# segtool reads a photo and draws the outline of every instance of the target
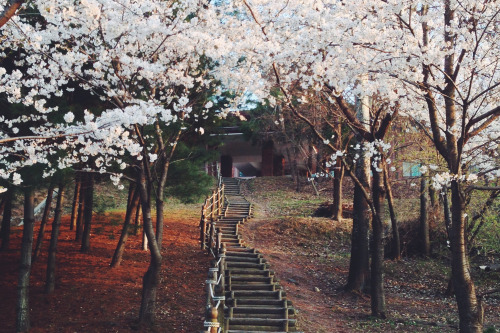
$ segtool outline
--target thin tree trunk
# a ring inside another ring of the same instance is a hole
[[[342,212],[343,214],[342,200],[343,196],[342,189],[344,173],[344,167],[339,157],[337,160],[336,167],[334,172],[333,185],[333,206],[332,219],[338,221],[342,221]]]
[[[428,210],[427,187],[427,182],[425,177],[421,177],[420,182],[420,218],[419,229],[420,249],[420,253],[424,256],[428,257],[430,254],[430,242],[429,229]]]
[[[129,195],[126,213],[122,230],[121,235],[113,256],[110,266],[113,268],[117,267],[120,265],[125,247],[125,245],[129,235],[130,224],[132,217],[136,215],[135,213],[138,209],[140,195],[138,190],[135,187],[133,183],[131,183],[129,189]]]
[[[384,182],[387,195],[387,199],[388,203],[390,216],[391,220],[392,238],[392,259],[397,260],[401,260],[401,255],[400,238],[398,224],[395,212],[393,197],[392,189],[390,183],[387,170],[387,165],[385,165],[384,170]]]
[[[77,242],[81,240],[82,239],[84,214],[85,200],[84,201],[86,188],[87,187],[86,182],[86,178],[84,174],[80,174],[79,178],[80,184],[80,192],[78,198],[78,207],[76,223],[75,230],[75,239]]]
[[[383,174],[372,168],[373,172],[373,187],[372,191],[373,195],[373,202],[375,213],[372,219],[373,237],[373,246],[371,260],[371,284],[370,288],[371,300],[371,307],[372,315],[379,318],[386,318],[385,298],[384,287],[384,241],[383,243],[384,230],[381,215],[381,204],[384,200],[385,192],[383,184]],[[378,168],[382,169],[385,167],[379,162]]]
[[[46,227],[51,207],[52,203],[52,198],[55,186],[54,180],[51,180],[47,193],[47,196],[40,226],[37,239],[35,249],[32,258],[32,264],[34,264],[38,258],[40,254],[45,232]]]
[[[138,203],[135,215],[135,220],[134,235],[138,235],[138,232],[141,226],[140,211],[141,213],[141,205],[139,204]]]
[[[74,230],[76,228],[77,222],[78,212],[80,200],[81,183],[81,178],[78,172],[75,175],[75,182],[74,193],[73,197],[72,210],[70,224],[70,230]]]
[[[27,187],[24,192],[25,199],[24,202],[24,223],[21,250],[21,256],[19,272],[19,277],[17,291],[18,299],[16,307],[16,332],[27,332],[30,328],[29,286],[31,269],[31,260],[33,240],[34,216],[34,196],[32,187]]]
[[[6,195],[5,193],[1,198],[2,198],[0,202],[0,211],[3,215],[3,211],[5,207]],[[1,231],[1,225],[0,227],[0,233]]]
[[[5,195],[5,202],[2,221],[1,237],[2,243],[0,250],[3,251],[8,250],[10,245],[11,220],[12,212],[12,203],[14,191],[14,187],[9,187]]]
[[[444,212],[445,226],[448,238],[449,241],[450,239],[451,227],[452,223],[450,207],[448,195],[448,189],[446,186],[443,190],[443,208]]]
[[[346,290],[355,291],[359,291],[360,292],[366,290],[369,284],[369,278],[370,274],[369,267],[369,239],[370,217],[370,209],[368,204],[366,201],[361,188],[356,183],[354,188],[353,209],[353,227],[351,237],[351,250],[350,263],[348,277],[346,286]],[[366,182],[366,181],[361,174],[360,170],[356,169],[357,175],[360,181]]]
[[[148,239],[146,233],[144,229],[144,224],[143,222],[143,226],[142,241],[142,249],[143,251],[147,251],[149,247],[148,246]]]
[[[452,214],[452,224],[450,237],[450,241],[452,257],[452,275],[453,285],[458,306],[460,323],[459,326],[460,332],[473,333],[478,333],[483,331],[483,320],[484,310],[480,301],[476,295],[475,287],[470,274],[470,269],[465,241],[465,223],[464,219],[465,205],[464,195],[461,191],[460,186],[456,181],[452,181],[451,186]]]
[[[87,182],[86,186],[84,202],[85,202],[84,207],[84,228],[82,236],[82,242],[80,252],[88,252],[90,249],[90,237],[92,220],[93,210],[93,204],[94,182],[94,174],[88,173],[86,178],[86,182]]]
[[[51,238],[48,253],[47,270],[46,274],[45,293],[49,294],[53,292],[55,287],[56,256],[57,252],[58,239],[61,222],[62,210],[63,206],[64,194],[64,184],[62,179],[58,186],[58,195],[55,209],[55,213],[52,225]]]
[[[139,322],[142,324],[152,324],[155,319],[156,305],[157,291],[159,284],[159,276],[162,260],[161,253],[157,243],[152,221],[151,210],[151,200],[149,186],[146,181],[143,169],[141,169],[138,185],[140,194],[143,217],[143,224],[145,233],[147,237],[151,254],[151,260],[148,269],[143,278],[143,283],[141,305],[139,315]]]

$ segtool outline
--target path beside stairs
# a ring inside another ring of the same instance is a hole
[[[225,287],[226,285],[225,333],[286,332],[297,332],[295,310],[287,299],[285,293],[263,257],[258,251],[245,246],[238,229],[239,225],[244,223],[251,215],[251,205],[240,193],[239,180],[232,178],[223,178],[227,203],[223,216],[217,221],[217,225],[223,233],[222,240],[226,247]]]

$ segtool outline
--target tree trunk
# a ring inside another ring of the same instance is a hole
[[[353,225],[351,241],[351,254],[349,271],[346,289],[356,291],[366,290],[370,282],[369,265],[369,239],[370,217],[370,208],[363,193],[363,189],[355,184],[353,203]],[[356,164],[355,175],[365,189],[370,189],[370,157],[362,150]],[[370,130],[370,110],[369,108],[370,100],[368,96],[358,96],[356,99],[356,116],[364,126],[366,130]],[[363,141],[362,137],[358,136],[357,141],[362,145]],[[359,84],[363,85],[367,78],[363,78]]]
[[[354,189],[353,210],[353,226],[351,238],[351,251],[349,271],[346,287],[346,290],[362,292],[367,289],[369,282],[369,239],[370,217],[370,211],[368,203],[366,201],[361,188],[356,184]],[[363,171],[356,169],[357,175],[360,181],[367,182]]]
[[[382,215],[381,204],[384,200],[385,192],[383,184],[383,177],[382,170],[380,173],[372,167],[373,175],[373,187],[372,191],[373,195],[373,202],[375,213],[372,218],[373,238],[373,246],[371,260],[371,284],[370,288],[371,300],[371,306],[372,316],[380,318],[386,318],[386,315],[384,285],[384,230],[382,220]],[[380,161],[378,167],[378,168],[383,169],[384,167]]]
[[[34,196],[32,187],[27,187],[24,192],[25,199],[24,202],[24,223],[21,250],[21,256],[19,272],[19,277],[17,290],[18,298],[16,309],[16,332],[27,332],[30,328],[29,286],[31,269],[31,260],[33,240],[34,216]]]
[[[32,264],[34,264],[40,254],[47,222],[51,207],[52,203],[52,198],[55,186],[54,180],[51,180],[47,193],[47,196],[45,204],[44,210],[41,221],[36,244],[32,259]]]
[[[135,213],[138,209],[139,199],[139,192],[132,183],[130,184],[129,191],[129,196],[127,204],[127,208],[123,226],[120,238],[114,253],[110,266],[113,268],[117,267],[120,265],[125,247],[125,245],[129,235],[130,224],[132,217],[136,215]]]
[[[70,230],[74,230],[76,228],[77,222],[78,212],[80,200],[81,182],[82,184],[80,175],[77,172],[75,175],[75,182],[74,193],[73,197],[72,210],[70,224]]]
[[[52,225],[51,238],[48,253],[47,270],[46,274],[45,293],[49,294],[53,292],[55,287],[55,281],[56,259],[58,239],[61,221],[62,212],[64,196],[64,184],[62,179],[58,186],[58,194],[57,201],[55,209],[55,213]]]
[[[400,238],[398,224],[395,212],[393,197],[392,189],[390,183],[387,170],[387,165],[385,165],[384,170],[384,182],[387,195],[387,199],[388,203],[390,216],[391,220],[392,238],[392,259],[396,260],[400,260],[401,258]]]
[[[333,185],[333,206],[332,219],[340,222],[342,219],[343,208],[342,207],[342,201],[343,195],[342,190],[342,186],[344,174],[344,167],[339,157],[337,160],[336,167],[334,172]]]
[[[159,285],[159,275],[161,267],[162,259],[161,253],[157,243],[152,221],[151,210],[151,200],[149,187],[146,181],[143,168],[141,170],[139,176],[139,184],[140,198],[143,216],[143,227],[148,240],[149,247],[151,252],[151,259],[149,267],[143,278],[143,284],[141,304],[139,315],[139,322],[142,324],[152,324],[155,319],[157,290]]]
[[[452,223],[450,207],[448,195],[448,188],[444,186],[443,193],[443,208],[444,212],[445,226],[448,238],[449,241],[450,239],[451,227]]]
[[[88,173],[86,179],[86,183],[87,181],[84,199],[85,204],[84,205],[84,228],[82,236],[82,242],[80,252],[88,252],[90,249],[90,239],[91,227],[93,211],[93,204],[94,182],[94,174]]]
[[[469,333],[478,333],[483,331],[483,307],[476,295],[475,287],[470,274],[470,270],[465,241],[465,223],[464,219],[465,205],[464,194],[461,190],[457,181],[452,181],[451,185],[452,217],[452,223],[450,237],[450,242],[452,257],[452,275],[453,285],[458,306],[460,323],[459,326],[460,332]]]
[[[143,228],[142,239],[142,249],[143,251],[147,251],[149,247],[148,244],[148,239],[145,231]],[[143,223],[143,227],[144,229],[144,225]]]
[[[78,207],[76,223],[75,230],[75,239],[76,241],[80,241],[82,237],[83,230],[84,210],[85,202],[84,197],[85,199],[86,183],[85,176],[84,174],[80,174],[79,178],[80,184],[80,192],[78,196]]]
[[[134,235],[138,235],[139,230],[141,226],[140,211],[141,213],[141,205],[139,204],[137,204],[137,206],[135,214],[135,222],[134,231]]]
[[[427,188],[427,182],[425,177],[421,177],[420,182],[420,218],[419,229],[420,249],[420,253],[424,256],[428,257],[430,254],[430,241],[429,230],[428,209]]]
[[[5,195],[4,209],[3,214],[1,230],[1,236],[2,244],[0,248],[0,251],[4,251],[9,249],[10,243],[10,238],[12,209],[12,203],[14,191],[14,187],[9,187]]]

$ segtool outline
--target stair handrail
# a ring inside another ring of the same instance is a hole
[[[223,213],[225,198],[225,185],[221,183],[204,202],[201,209],[200,230],[200,235],[201,249],[203,250],[208,249],[215,257],[221,245],[217,246],[215,238],[216,230],[216,222]]]
[[[225,297],[225,281],[224,277],[225,271],[225,261],[226,253],[225,244],[222,243],[222,231],[217,226],[217,221],[222,214],[223,216],[223,211],[225,200],[224,186],[220,171],[220,165],[217,163],[217,188],[207,197],[202,206],[200,224],[200,235],[201,249],[209,251],[217,260],[212,262],[212,267],[209,268],[208,277],[206,281],[207,287],[206,317],[204,323],[205,330],[202,332],[209,333],[218,333],[222,332],[222,327],[224,311],[223,312]],[[222,311],[218,310],[222,307]]]
[[[206,280],[207,288],[206,317],[204,323],[205,328],[204,333],[222,333],[222,327],[221,323],[223,322],[225,294],[225,278],[224,280],[226,250],[225,248],[225,244],[222,244],[219,252],[217,261],[214,260],[211,268],[209,268],[208,279]],[[220,307],[222,311],[219,310]]]

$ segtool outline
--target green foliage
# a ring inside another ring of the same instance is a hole
[[[106,211],[116,207],[116,202],[114,197],[100,191],[94,195],[93,206],[93,210],[97,216],[96,216],[98,220],[101,220],[105,215]]]
[[[477,238],[474,243],[473,246],[480,248],[484,254],[493,253],[500,254],[500,198],[498,196],[479,219],[476,224],[476,228],[482,219],[484,219],[484,223],[479,231]],[[490,195],[490,191],[475,191],[472,196],[468,206],[468,215],[472,218],[481,211],[482,207]]]
[[[184,203],[191,203],[196,202],[208,195],[213,187],[214,181],[213,177],[206,174],[203,169],[204,163],[213,159],[215,151],[207,151],[202,147],[190,147],[183,143],[179,143],[173,161],[170,166],[167,184],[166,195],[177,198]]]

